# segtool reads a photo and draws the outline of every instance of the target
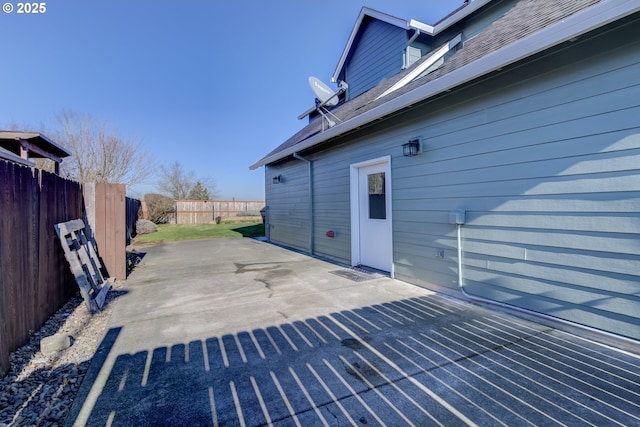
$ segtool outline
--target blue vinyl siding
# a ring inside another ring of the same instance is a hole
[[[468,293],[640,340],[640,41],[637,21],[622,28],[578,41],[527,64],[509,69],[334,142],[332,147],[304,155],[314,160],[316,253],[348,261],[350,257],[349,165],[387,155],[392,155],[393,229],[394,267],[397,278],[434,289],[458,289],[456,227],[448,222],[451,209],[466,209],[468,222],[462,227],[464,280]],[[421,137],[422,154],[411,158],[402,156],[401,144],[414,137]],[[267,188],[268,205],[284,204],[278,211],[287,210],[294,204],[282,194],[276,195]],[[306,172],[306,163],[290,161],[287,167]],[[323,236],[327,230],[337,231],[334,239]],[[285,232],[292,241],[295,229]]]
[[[403,64],[403,52],[407,42],[407,32],[393,25],[375,19],[368,22],[361,31],[356,47],[346,64],[345,77],[349,87],[347,94],[347,99],[352,99],[378,84],[382,79],[390,77],[401,71]]]
[[[418,283],[457,288],[457,246],[455,226],[448,223],[448,213],[453,209],[466,209],[468,222],[462,227],[464,282],[469,293],[640,340],[640,44],[621,30],[612,35],[596,39],[515,71],[486,81],[482,88],[459,93],[465,102],[433,107],[432,112],[414,113],[411,125],[424,137],[425,150],[418,159],[398,159],[394,164],[394,259],[397,276]],[[586,52],[601,52],[588,60]],[[437,256],[438,251],[444,251],[444,259]]]
[[[306,164],[297,160],[291,160],[280,165],[274,166],[266,166],[265,171],[265,192],[268,210],[269,237],[271,241],[304,250],[309,250],[310,223],[308,173],[308,168]],[[277,175],[282,175],[281,183],[273,184],[273,177]]]

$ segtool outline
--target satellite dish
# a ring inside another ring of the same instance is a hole
[[[326,105],[331,107],[337,105],[339,101],[338,92],[333,91],[322,81],[315,77],[311,76],[309,79],[309,83],[313,92],[322,105]]]
[[[310,86],[316,96],[315,106],[298,116],[299,120],[311,114],[316,111],[323,117],[322,128],[323,132],[325,129],[325,121],[329,128],[337,124],[332,118],[341,122],[327,107],[335,107],[339,102],[339,96],[347,90],[348,86],[344,81],[340,81],[340,88],[334,92],[324,83],[315,77],[312,76],[308,78]]]

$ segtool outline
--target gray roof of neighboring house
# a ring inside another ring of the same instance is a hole
[[[429,54],[408,69],[386,80],[359,96],[338,106],[330,111],[342,121],[322,133],[322,118],[317,118],[249,168],[253,169],[284,159],[296,152],[310,148],[377,120],[443,92],[578,36],[634,13],[640,11],[640,3],[636,0],[520,0],[516,5],[475,37],[467,41],[464,46],[439,68],[432,72],[383,97],[377,98],[399,80],[429,58]]]

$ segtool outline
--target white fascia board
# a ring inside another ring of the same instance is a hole
[[[489,3],[494,0],[473,0],[464,7],[454,14],[450,16],[436,25],[435,24],[433,36],[455,24],[464,18],[470,15]]]
[[[274,162],[343,134],[381,119],[388,115],[430,98],[436,95],[528,57],[559,44],[640,11],[640,2],[636,0],[604,0],[604,1],[524,38],[504,47],[460,68],[344,122],[293,146],[261,160],[250,167],[252,170],[264,165]]]
[[[422,33],[424,33],[430,35],[434,35],[435,28],[434,27],[412,19],[409,22],[409,27],[412,29],[418,30]]]
[[[409,21],[409,28],[415,29],[432,36],[436,35],[473,13],[493,0],[474,0],[454,14],[434,26],[428,25],[413,19]]]

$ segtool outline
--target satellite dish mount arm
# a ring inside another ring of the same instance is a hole
[[[310,84],[316,96],[315,102],[315,106],[298,116],[298,119],[301,119],[316,111],[323,117],[323,132],[325,129],[325,120],[329,128],[333,127],[337,123],[332,118],[340,122],[342,121],[328,110],[327,106],[334,106],[338,104],[339,100],[339,95],[347,91],[348,85],[345,81],[340,81],[340,87],[336,92],[332,92],[326,85],[314,77],[310,77]]]

